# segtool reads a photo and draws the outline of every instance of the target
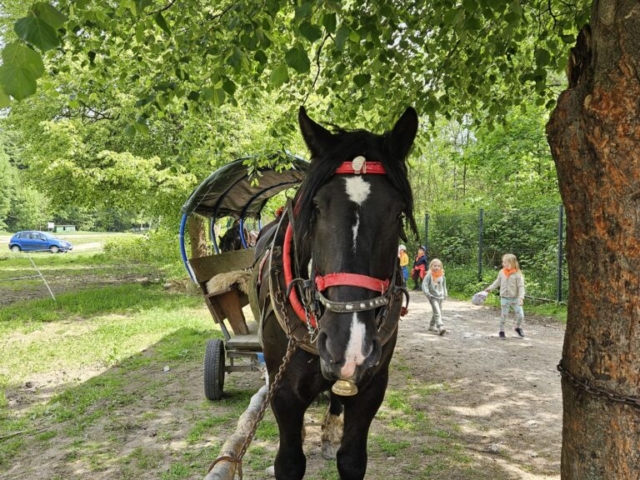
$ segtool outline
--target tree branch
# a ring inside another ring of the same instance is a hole
[[[148,16],[157,15],[155,14],[161,13],[169,9],[175,4],[177,0],[171,0],[169,4],[164,7],[160,8],[160,9],[149,13]]]

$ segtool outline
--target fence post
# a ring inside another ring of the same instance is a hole
[[[483,254],[483,224],[484,210],[480,207],[479,214],[479,228],[478,251],[478,281],[481,282],[482,280],[482,274],[483,260],[482,262]]]
[[[563,218],[563,206],[562,203],[559,207],[558,232],[558,243],[557,274],[557,293],[556,297],[558,302],[562,302],[562,275],[563,253],[563,235],[564,231]]]
[[[425,241],[424,245],[426,248],[425,254],[429,259],[429,253],[428,255],[429,248],[429,244],[428,240],[429,236],[429,220],[430,216],[427,212],[425,215],[425,237],[424,241]]]

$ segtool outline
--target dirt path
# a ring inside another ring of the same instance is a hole
[[[510,323],[505,341],[498,338],[498,310],[474,306],[469,302],[446,300],[443,313],[447,334],[441,337],[427,331],[430,305],[421,293],[411,293],[410,313],[401,322],[386,398],[370,432],[367,480],[559,480],[562,415],[560,380],[555,367],[561,355],[564,327],[543,318],[527,318],[524,339],[518,338]],[[5,472],[0,471],[1,480],[80,480],[89,476],[94,480],[201,480],[223,441],[233,432],[238,414],[232,400],[242,392],[255,393],[264,382],[258,371],[229,374],[225,383],[226,402],[205,402],[202,393],[202,366],[199,354],[197,362],[172,361],[168,374],[161,359],[147,367],[119,372],[118,367],[104,375],[117,375],[124,388],[118,395],[126,399],[132,389],[139,392],[133,400],[111,405],[107,413],[82,430],[81,437],[66,435],[82,417],[63,423],[50,422],[46,416],[38,419],[33,427],[54,435],[48,443],[35,441],[13,459]],[[308,459],[305,480],[336,480],[336,463],[322,459],[319,437],[324,405],[315,405],[307,411],[305,450]],[[258,433],[245,460],[244,479],[267,480],[265,469],[275,457],[277,436]],[[11,392],[8,408],[19,409],[38,399],[33,397],[65,387],[52,385],[49,389]],[[88,369],[76,375],[84,381],[97,373]],[[94,454],[78,458],[84,445],[95,450]],[[196,425],[208,425],[196,436],[189,440]],[[140,355],[155,358],[153,346]],[[273,425],[273,415],[268,411],[264,422]],[[35,384],[45,384],[45,379],[33,377]]]
[[[477,307],[468,302],[445,300],[443,315],[447,334],[441,337],[425,330],[432,311],[428,303],[421,293],[412,292],[410,314],[402,321],[396,355],[409,366],[414,377],[427,382],[441,382],[451,387],[436,395],[431,396],[425,408],[427,414],[436,415],[440,412],[449,412],[462,427],[462,434],[475,456],[489,456],[511,474],[500,477],[538,480],[559,478],[562,414],[560,382],[556,366],[561,356],[565,326],[542,318],[527,318],[524,339],[518,337],[511,323],[507,324],[506,341],[498,338],[499,311],[488,307]],[[523,470],[523,466],[550,474],[533,474]],[[392,386],[399,378],[392,375]]]

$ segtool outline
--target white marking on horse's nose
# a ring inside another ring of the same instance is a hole
[[[346,379],[351,378],[354,374],[357,366],[363,364],[366,358],[363,353],[364,342],[366,330],[363,322],[359,321],[357,312],[352,315],[352,322],[350,328],[350,337],[345,352],[345,362],[340,371],[341,378]]]

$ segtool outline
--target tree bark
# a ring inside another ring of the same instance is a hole
[[[569,89],[562,93],[547,126],[547,135],[557,169],[562,198],[567,214],[567,253],[570,276],[568,318],[563,353],[563,366],[570,374],[600,390],[638,399],[640,395],[640,3],[636,0],[594,0],[590,26],[583,28],[572,51],[568,69]],[[611,480],[640,478],[640,408],[589,393],[563,376],[563,439],[561,459],[561,477],[565,480]]]
[[[190,216],[187,221],[187,228],[189,236],[191,248],[191,258],[199,258],[207,256],[208,252],[206,239],[205,228],[206,223],[204,217],[195,214]]]

